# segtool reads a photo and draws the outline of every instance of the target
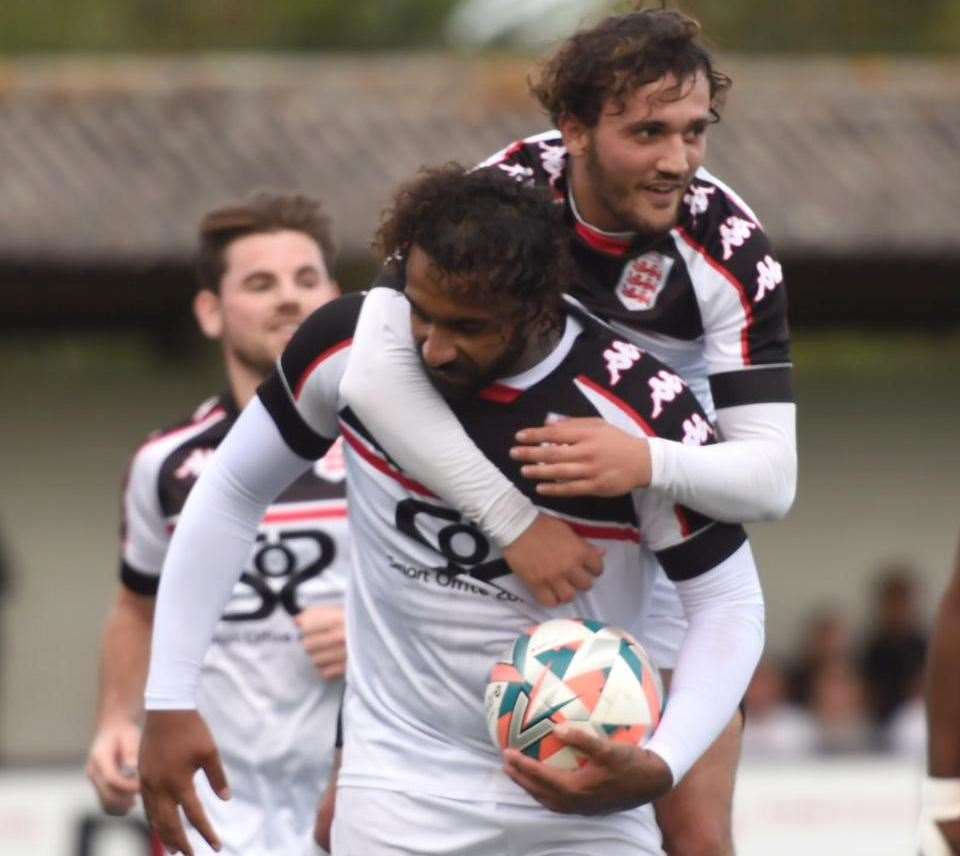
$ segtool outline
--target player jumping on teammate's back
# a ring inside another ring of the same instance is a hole
[[[560,211],[579,275],[570,290],[592,313],[609,322],[621,343],[611,357],[612,365],[628,364],[637,348],[653,354],[668,365],[650,384],[664,403],[685,380],[711,419],[692,421],[681,438],[633,437],[603,422],[573,420],[520,426],[513,458],[525,464],[521,475],[538,481],[539,496],[611,496],[646,487],[720,521],[742,522],[782,517],[792,504],[796,485],[796,439],[783,274],[756,215],[732,189],[703,168],[708,133],[730,84],[699,40],[697,22],[674,10],[659,8],[610,17],[568,39],[545,64],[533,91],[557,129],[512,144],[479,167],[548,190]],[[376,288],[365,303],[342,389],[355,414],[377,435],[392,458],[422,484],[441,493],[501,547],[512,570],[526,580],[543,604],[563,603],[592,585],[599,570],[595,557],[553,519],[540,513],[480,452],[423,375],[419,359],[403,334],[405,320],[385,289]],[[731,808],[741,725],[738,717],[685,784],[656,806],[670,856],[732,856]],[[658,580],[642,640],[660,667],[674,666],[685,622],[675,594],[662,574]],[[710,435],[723,442],[701,444]]]
[[[216,608],[235,578],[234,559],[246,550],[264,503],[342,435],[351,483],[351,522],[360,574],[350,576],[347,599],[350,658],[343,758],[334,826],[334,852],[347,854],[433,852],[469,856],[501,851],[554,852],[659,855],[660,840],[648,804],[679,780],[732,717],[763,646],[763,604],[753,560],[742,526],[715,522],[650,491],[605,498],[538,498],[538,503],[605,549],[606,573],[560,614],[589,616],[633,629],[643,620],[660,565],[675,582],[690,621],[663,718],[647,747],[614,746],[572,732],[561,737],[588,753],[591,762],[576,772],[552,771],[510,749],[502,759],[488,740],[481,699],[492,660],[523,628],[559,613],[542,608],[485,535],[389,459],[376,435],[344,405],[339,389],[363,297],[351,295],[319,311],[301,329],[200,480],[181,518],[164,570],[148,693],[148,721],[141,766],[150,816],[167,845],[182,841],[177,804],[203,833],[214,834],[193,803],[190,777],[200,762],[219,785],[215,750],[193,709],[193,679],[216,620]],[[623,353],[611,331],[562,298],[550,204],[541,193],[488,173],[465,174],[450,168],[431,173],[402,190],[382,233],[385,252],[404,251],[407,286],[391,298],[408,308],[408,329],[429,376],[472,438],[530,497],[536,494],[508,455],[516,427],[529,421],[580,416],[608,422],[631,434],[682,438],[705,414],[684,385],[668,400],[650,393],[664,366],[644,353],[625,366],[609,355]]]

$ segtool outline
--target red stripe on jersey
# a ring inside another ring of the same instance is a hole
[[[577,534],[587,538],[606,540],[618,540],[629,541],[639,544],[642,539],[639,531],[633,528],[623,528],[611,526],[591,525],[575,522],[564,518],[564,522]]]
[[[681,534],[685,539],[687,537],[693,532],[685,510],[683,506],[676,504],[678,505],[674,505],[674,511],[680,528]]]
[[[349,347],[353,341],[351,337],[331,347],[316,357],[301,376],[296,386],[294,393],[295,400],[299,400],[302,391],[311,374],[327,360],[345,348]]]
[[[151,437],[139,447],[138,452],[157,443],[191,431],[196,432],[200,429],[204,429],[224,418],[226,414],[226,410],[221,406],[217,406],[204,417],[200,420],[183,425],[161,434]]]
[[[347,510],[346,506],[337,506],[339,507],[283,511],[268,513],[263,519],[262,523],[269,524],[328,519],[347,519]]]
[[[151,830],[150,845],[150,850],[151,856],[166,856],[167,851],[157,833]]]
[[[642,416],[627,403],[585,375],[579,375],[576,380],[588,387],[593,391],[605,398],[637,424],[644,434],[651,436],[656,436],[657,432],[653,429]]]
[[[524,140],[518,140],[513,143],[503,151],[501,156],[498,162],[502,163],[508,160],[517,154],[523,151],[525,143]]]
[[[522,395],[523,390],[513,388],[503,384],[494,383],[477,393],[477,397],[492,402],[502,404],[511,404]]]
[[[754,321],[750,299],[745,287],[730,271],[710,256],[705,247],[693,239],[691,235],[679,225],[675,227],[678,235],[736,290],[745,318],[745,323],[740,335],[741,339],[741,352],[745,365],[751,365],[751,358],[749,344],[749,331]]]
[[[434,494],[425,487],[417,482],[408,478],[394,468],[384,459],[371,450],[341,421],[340,425],[343,438],[361,457],[377,470],[393,479],[407,489],[427,497],[436,498]]]
[[[578,235],[590,246],[594,249],[609,255],[622,256],[626,254],[630,247],[632,241],[619,239],[600,233],[581,222],[576,222],[575,229]]]

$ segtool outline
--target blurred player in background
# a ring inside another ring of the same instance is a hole
[[[960,545],[958,545],[952,577],[940,605],[928,654],[925,695],[928,732],[928,776],[923,787],[919,833],[920,856],[957,856],[960,852],[960,667]]]
[[[562,609],[541,607],[482,532],[392,464],[373,433],[344,406],[339,390],[363,296],[355,294],[323,308],[306,322],[219,449],[182,514],[164,566],[146,700],[148,709],[140,765],[145,805],[154,827],[167,847],[185,847],[177,806],[213,842],[217,837],[192,793],[193,770],[201,766],[218,792],[226,786],[213,743],[194,707],[192,688],[223,597],[229,592],[264,506],[342,434],[351,484],[351,523],[359,572],[351,575],[346,602],[350,656],[333,850],[338,856],[431,853],[465,856],[510,852],[526,854],[660,854],[660,836],[647,802],[667,792],[725,727],[741,699],[763,646],[763,599],[743,527],[711,521],[652,491],[588,500],[538,497],[538,503],[578,526],[606,550],[606,571],[593,588]],[[664,369],[654,358],[634,351],[626,363],[617,358],[612,331],[563,298],[566,252],[549,195],[496,174],[446,168],[429,173],[398,192],[393,212],[380,231],[383,255],[404,257],[405,295],[390,293],[407,310],[408,330],[434,383],[472,436],[514,481],[536,496],[508,455],[516,426],[557,413],[611,420],[635,436],[647,430],[675,439],[707,418],[688,389],[659,402],[649,397],[649,381]],[[577,771],[556,771],[509,749],[503,757],[487,736],[482,694],[492,663],[519,632],[551,616],[589,616],[623,626],[644,615],[660,560],[676,584],[689,624],[664,716],[646,748],[608,742],[573,730],[560,738],[585,750],[592,761]]]
[[[223,833],[224,853],[285,855],[311,853],[313,812],[330,769],[345,666],[342,600],[349,560],[342,456],[338,445],[283,493],[263,515],[253,550],[235,570],[243,573],[223,610],[199,679],[198,703],[217,735],[230,776],[233,799],[225,804],[198,783],[204,803]],[[143,698],[159,575],[178,517],[197,478],[304,318],[340,293],[330,272],[334,257],[330,225],[316,202],[304,196],[260,194],[249,201],[210,212],[200,224],[197,291],[192,308],[203,334],[221,342],[229,389],[200,405],[190,417],[152,435],[133,457],[124,489],[120,587],[104,632],[97,732],[88,757],[87,772],[107,813],[129,812],[141,787],[136,772],[143,713]],[[197,835],[193,837],[195,853],[210,852]]]
[[[558,128],[515,143],[483,163],[482,168],[549,190],[561,211],[579,275],[570,292],[592,312],[609,323],[619,339],[611,358],[627,366],[640,347],[670,365],[649,381],[649,393],[660,409],[689,385],[711,420],[692,424],[683,438],[633,437],[600,420],[567,420],[521,432],[514,455],[545,497],[616,496],[637,488],[649,489],[721,521],[741,522],[782,517],[793,502],[796,480],[795,414],[782,272],[757,217],[732,189],[703,169],[707,134],[730,84],[699,40],[697,23],[677,11],[656,8],[612,17],[568,39],[545,65],[533,91]],[[374,289],[363,309],[344,386],[347,401],[398,464],[429,489],[441,493],[500,545],[510,566],[547,604],[563,602],[592,584],[597,558],[576,545],[558,522],[546,517],[479,453],[426,378],[387,289]],[[738,716],[719,743],[657,810],[669,854],[732,854],[730,815],[741,724]],[[640,636],[659,667],[672,668],[683,623],[676,596],[662,578],[653,607],[660,623],[647,622]],[[723,443],[701,445],[716,433]]]

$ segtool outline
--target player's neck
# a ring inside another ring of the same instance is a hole
[[[225,355],[225,368],[230,390],[233,396],[238,409],[242,411],[255,394],[258,387],[266,379],[266,375],[241,362],[236,356],[227,351]]]
[[[526,337],[526,345],[516,361],[511,365],[509,375],[516,375],[524,372],[536,366],[548,357],[554,350],[562,338],[565,328],[565,313],[561,312],[559,319],[547,317],[534,324],[530,332]]]
[[[636,234],[635,230],[619,221],[606,207],[593,190],[584,164],[579,160],[571,159],[567,194],[569,206],[576,220],[587,228],[604,236],[619,240],[628,240]]]

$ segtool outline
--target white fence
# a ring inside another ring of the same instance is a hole
[[[911,853],[920,771],[915,765],[870,758],[852,760],[765,765],[744,765],[739,775],[735,816],[738,856],[900,856]],[[147,856],[150,852],[142,821],[107,818],[98,813],[91,788],[78,770],[9,770],[0,772],[0,852],[5,856]]]

